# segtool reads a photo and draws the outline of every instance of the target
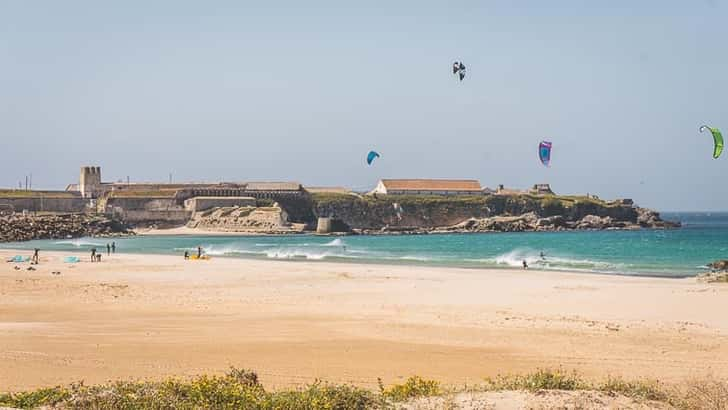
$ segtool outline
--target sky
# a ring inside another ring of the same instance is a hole
[[[424,1],[163,1],[8,1],[0,2],[0,187],[14,187],[32,172],[34,188],[59,189],[77,181],[81,165],[101,165],[103,180],[172,181],[228,181],[295,180],[307,185],[335,185],[361,190],[373,188],[379,178],[475,178],[485,186],[528,187],[535,183],[549,183],[558,194],[592,193],[604,198],[631,197],[640,205],[665,210],[728,210],[728,155],[712,160],[713,138],[697,129],[704,124],[728,130],[728,50],[728,1]],[[542,167],[537,154],[540,140],[553,141],[552,167]],[[459,83],[450,68],[457,59],[467,66],[467,78]],[[366,165],[365,156],[372,149],[382,154],[372,167]]]

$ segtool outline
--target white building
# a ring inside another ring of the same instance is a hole
[[[483,195],[483,191],[478,180],[458,180],[436,179],[383,179],[378,182],[377,186],[372,192],[373,194],[390,195],[450,195],[454,196],[459,195]]]

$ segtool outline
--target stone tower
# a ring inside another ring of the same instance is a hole
[[[88,167],[81,167],[79,187],[79,190],[84,198],[96,198],[101,191],[101,167]]]

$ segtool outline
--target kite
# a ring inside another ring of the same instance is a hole
[[[543,165],[548,167],[550,165],[551,155],[552,143],[547,141],[542,141],[539,145],[539,158]]]
[[[720,156],[723,150],[724,144],[723,138],[721,132],[716,128],[712,128],[705,125],[700,127],[699,131],[702,132],[706,130],[710,131],[714,139],[714,145],[713,158],[716,159]]]
[[[375,159],[380,157],[380,154],[374,151],[370,151],[367,156],[367,164],[370,165],[372,164]]]
[[[462,62],[455,61],[453,64],[453,74],[459,76],[459,80],[461,81],[465,78],[466,68]]]

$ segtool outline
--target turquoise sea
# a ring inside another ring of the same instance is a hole
[[[728,213],[664,213],[663,218],[683,222],[683,228],[672,230],[600,231],[507,233],[324,237],[309,235],[275,236],[144,236],[116,239],[117,251],[130,253],[181,254],[186,250],[195,252],[197,246],[202,246],[207,254],[217,256],[248,258],[290,260],[342,261],[346,262],[501,268],[520,268],[523,260],[527,261],[531,269],[546,270],[566,270],[599,273],[677,277],[692,276],[705,271],[706,264],[717,259],[728,259]],[[77,252],[88,252],[94,246],[101,251],[110,240],[94,238],[48,240],[1,244],[0,248],[31,249],[36,247],[46,250]]]

